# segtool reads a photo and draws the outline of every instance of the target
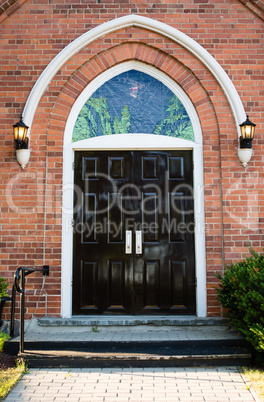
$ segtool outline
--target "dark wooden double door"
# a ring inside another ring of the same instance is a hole
[[[195,286],[194,239],[193,188],[192,151],[82,151],[75,153],[75,166],[74,177],[75,183],[73,261],[73,315],[102,314],[194,314],[196,309]]]

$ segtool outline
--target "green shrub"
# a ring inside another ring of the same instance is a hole
[[[219,274],[217,276],[220,280],[220,285],[217,290],[218,298],[221,304],[226,310],[225,315],[230,325],[245,335],[246,339],[251,343],[258,352],[264,352],[264,255],[260,255],[251,249],[251,257],[235,264],[228,266],[223,276]]]
[[[4,342],[10,338],[11,337],[7,334],[3,332],[0,332],[0,353],[3,350]]]
[[[5,297],[8,296],[7,290],[8,286],[8,284],[7,280],[3,278],[0,275],[0,300],[1,302],[1,297]]]

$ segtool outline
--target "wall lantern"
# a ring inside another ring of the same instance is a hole
[[[249,119],[249,118],[248,114],[247,117],[246,121],[241,124],[240,125],[241,132],[240,141],[240,147],[237,152],[238,152],[238,156],[244,168],[246,168],[248,163],[250,160],[253,153],[252,144],[256,124],[252,123]]]
[[[22,169],[24,169],[28,162],[29,162],[30,154],[30,149],[28,149],[28,141],[27,132],[29,127],[24,123],[22,117],[21,117],[20,121],[14,125],[13,126],[14,139],[16,144],[16,158]]]

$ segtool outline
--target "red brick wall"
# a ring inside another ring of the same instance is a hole
[[[215,271],[223,271],[223,264],[243,258],[243,253],[247,252],[246,241],[250,240],[255,249],[260,250],[263,245],[264,200],[263,189],[263,141],[261,137],[263,126],[263,20],[236,0],[230,1],[197,0],[177,2],[108,1],[71,2],[56,0],[29,0],[0,24],[2,40],[0,46],[1,57],[0,122],[1,194],[1,274],[11,280],[14,272],[20,265],[39,266],[45,263],[50,265],[50,275],[46,281],[49,315],[60,315],[61,249],[61,224],[63,135],[66,121],[72,106],[84,87],[103,71],[125,60],[138,60],[156,67],[176,81],[188,95],[193,103],[201,122],[204,147],[204,165],[208,315],[220,315],[220,308],[215,299]],[[12,134],[12,125],[19,120],[29,93],[40,74],[54,57],[70,42],[97,25],[132,12],[167,23],[194,39],[214,56],[234,83],[246,111],[257,125],[253,157],[245,173],[236,155],[237,143],[237,133],[232,112],[225,96],[218,83],[205,66],[188,51],[167,38],[143,29],[133,27],[115,32],[95,41],[70,59],[55,76],[44,93],[38,106],[32,127],[30,143],[32,150],[29,165],[22,171],[16,162]],[[34,313],[42,280],[37,274],[28,280],[27,319]],[[41,296],[37,315],[44,315],[44,298]]]

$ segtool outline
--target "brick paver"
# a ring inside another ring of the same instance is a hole
[[[186,401],[191,402],[208,401],[217,401],[221,402],[228,401],[236,402],[259,401],[245,383],[243,378],[236,367],[223,367],[207,368],[165,368],[103,369],[32,369],[29,374],[25,375],[5,400],[5,402],[26,401],[77,401],[94,402],[107,401],[112,402],[116,401],[121,402],[129,401],[141,402],[154,401],[167,402]]]

